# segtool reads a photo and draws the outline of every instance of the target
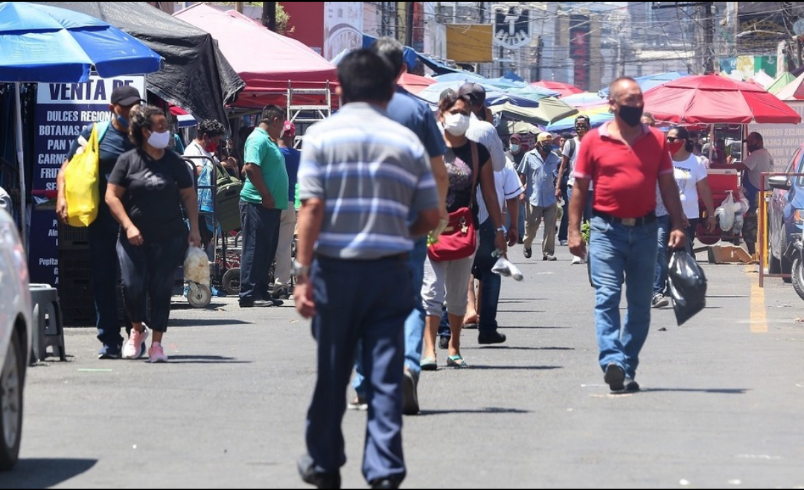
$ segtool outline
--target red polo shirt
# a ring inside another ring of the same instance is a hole
[[[608,123],[597,129],[590,131],[583,140],[573,176],[579,179],[591,179],[594,184],[593,209],[621,218],[637,218],[648,214],[656,209],[656,191],[658,176],[664,174],[672,174],[673,168],[665,135],[657,129],[642,125],[642,133],[631,146],[609,134]]]

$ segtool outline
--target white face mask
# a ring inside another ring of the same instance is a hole
[[[166,149],[169,145],[171,136],[170,131],[160,132],[152,132],[147,141],[149,145],[157,149]]]
[[[444,117],[444,124],[443,122],[444,129],[454,136],[463,136],[469,128],[470,123],[470,119],[467,115],[459,114],[446,114]]]

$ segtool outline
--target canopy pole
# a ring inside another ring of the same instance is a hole
[[[708,157],[711,165],[712,160],[714,147],[715,143],[714,134],[714,124],[710,124],[709,143],[709,155]]]
[[[26,256],[28,256],[29,242],[27,235],[27,210],[23,145],[23,130],[22,117],[21,86],[20,82],[15,82],[16,106],[16,145],[18,164],[20,196],[20,204],[19,208],[21,237]]]

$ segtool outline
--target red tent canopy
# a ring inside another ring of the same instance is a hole
[[[328,81],[333,92],[337,83],[336,67],[307,46],[295,40],[270,31],[256,22],[234,11],[224,12],[200,3],[177,12],[174,16],[211,34],[218,43],[221,51],[246,85],[233,106],[238,107],[261,107],[273,103],[285,105],[289,80],[294,88],[325,88]]]
[[[560,93],[560,97],[571,95],[584,92],[579,88],[567,83],[550,81],[543,80],[541,81],[534,82],[530,85],[541,87],[555,91]]]
[[[716,75],[701,75],[684,77],[655,87],[644,93],[645,110],[651,112],[658,121],[687,124],[748,123],[799,123],[802,119],[793,109],[760,86],[755,84],[736,81],[729,78]]]
[[[413,94],[418,94],[420,91],[429,86],[437,82],[433,79],[412,74],[405,72],[399,80],[398,84]]]

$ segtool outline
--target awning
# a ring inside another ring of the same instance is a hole
[[[223,12],[200,3],[178,12],[173,16],[210,33],[214,38],[234,69],[247,85],[233,107],[260,108],[268,104],[285,105],[289,81],[294,89],[323,89],[329,84],[333,92],[337,81],[336,67],[307,46],[298,41],[271,31],[253,20],[234,11]]]
[[[416,66],[418,59],[418,53],[412,48],[408,46],[404,46],[403,56],[405,64],[407,65],[409,70]],[[363,48],[369,49],[373,43],[378,39],[374,37],[363,33]]]

